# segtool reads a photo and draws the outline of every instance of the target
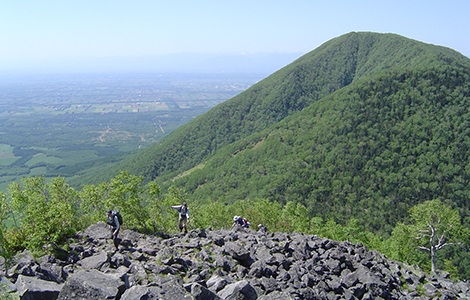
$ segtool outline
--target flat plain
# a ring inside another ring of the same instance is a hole
[[[157,142],[170,132],[213,107],[245,90],[265,76],[261,74],[169,74],[146,73],[142,74],[87,74],[16,76],[0,79],[0,191],[6,191],[9,184],[25,176],[66,177],[78,176],[81,170],[104,160],[110,162],[130,152],[138,150]]]

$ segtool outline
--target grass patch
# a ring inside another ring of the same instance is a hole
[[[61,163],[63,161],[60,157],[49,156],[45,154],[41,153],[33,156],[33,158],[29,160],[26,164],[28,167],[32,167],[35,165],[40,163],[57,164]]]
[[[21,157],[15,157],[13,153],[13,150],[14,148],[7,144],[0,144],[0,166],[7,166],[11,164],[20,158]]]
[[[0,155],[0,166],[8,166],[10,165],[20,158],[21,157],[1,157]]]
[[[29,177],[30,176],[45,176],[47,173],[47,168],[45,167],[36,167],[38,168],[34,168],[30,169]]]
[[[205,164],[206,163],[202,163],[198,165],[178,175],[172,179],[174,181],[178,179],[188,175],[195,171],[196,170],[204,168]]]

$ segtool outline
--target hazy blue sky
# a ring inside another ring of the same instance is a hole
[[[428,0],[424,1],[404,0],[322,1],[274,0],[128,0],[50,0],[0,0],[0,68],[12,68],[33,61],[96,58],[130,56],[137,57],[187,52],[210,53],[309,52],[328,40],[351,31],[370,31],[397,34],[424,42],[453,48],[470,58],[470,0]]]

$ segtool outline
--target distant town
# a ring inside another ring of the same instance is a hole
[[[261,79],[262,75],[212,74],[129,74],[95,75],[51,75],[19,78],[5,82],[0,82],[0,116],[40,114],[115,113],[131,113],[180,110],[196,108],[210,108],[236,95]]]

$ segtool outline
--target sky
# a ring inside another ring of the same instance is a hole
[[[151,57],[189,53],[218,55],[222,54],[239,55],[262,53],[307,53],[329,40],[352,31],[367,31],[397,34],[427,43],[452,48],[470,58],[470,0],[359,0],[355,1],[325,0],[111,0],[0,0],[0,71],[28,70],[28,66],[40,68],[54,63],[72,67],[78,64],[117,59],[122,57],[143,59]]]

